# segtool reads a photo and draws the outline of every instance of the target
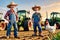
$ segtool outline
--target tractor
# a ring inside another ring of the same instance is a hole
[[[17,23],[18,29],[19,32],[20,27],[23,27],[24,31],[29,31],[28,24],[28,22],[30,18],[28,17],[29,15],[28,16],[29,12],[25,10],[19,10],[17,11],[18,17],[19,19]]]
[[[60,13],[56,12],[52,12],[50,15],[50,19],[48,19],[50,26],[54,26],[54,24],[56,24],[56,28],[59,29],[60,29]]]
[[[0,30],[5,30],[5,28],[7,24],[3,18],[2,20],[3,13],[0,13]]]

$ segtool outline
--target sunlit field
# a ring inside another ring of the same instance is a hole
[[[49,34],[49,32],[45,30],[42,31],[42,35],[45,37],[33,36],[31,35],[34,33],[33,30],[31,31],[18,31],[18,35],[19,39],[14,38],[14,35],[12,34],[14,34],[12,30],[11,33],[11,34],[9,39],[6,38],[6,31],[0,31],[0,40],[48,40],[48,37],[47,37]],[[55,33],[59,32],[60,30],[59,28],[59,30],[57,29]]]

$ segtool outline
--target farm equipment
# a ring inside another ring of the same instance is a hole
[[[55,28],[60,28],[60,13],[56,12],[52,12],[50,16],[50,19],[48,19],[49,21],[50,26],[54,26],[55,23],[57,27]]]
[[[28,31],[29,30],[28,25],[28,20],[31,19],[27,16],[30,16],[28,14],[30,13],[25,10],[20,10],[18,11],[17,11],[19,19],[17,23],[18,27],[18,32],[21,26],[22,28],[23,26],[24,31]]]
[[[3,13],[0,13],[0,30],[4,30],[6,26],[5,20],[3,19],[2,18]]]

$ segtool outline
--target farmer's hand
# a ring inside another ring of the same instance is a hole
[[[9,22],[11,21],[9,19],[5,19]]]

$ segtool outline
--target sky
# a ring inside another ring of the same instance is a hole
[[[46,10],[48,14],[49,17],[50,15],[50,13],[54,11],[56,12],[60,12],[60,0],[0,0],[0,11],[3,11],[1,10],[5,11],[6,10],[6,11],[9,10],[6,6],[12,2],[13,1],[19,5],[15,8],[19,8],[17,9],[19,10],[27,10],[31,11],[31,15],[30,16],[33,14],[33,10],[31,9],[34,5],[38,5],[42,7],[41,8],[40,12],[44,20],[46,17]],[[5,14],[5,13],[4,11],[4,16]],[[43,16],[43,14],[44,14],[44,15]],[[16,10],[16,9],[15,9],[15,10]]]
[[[60,0],[0,0],[0,5],[1,7],[5,7],[8,8],[6,6],[11,2],[13,1],[18,4],[18,8],[21,9],[31,9],[32,6],[37,5],[43,6],[52,4],[53,3],[60,2]]]

